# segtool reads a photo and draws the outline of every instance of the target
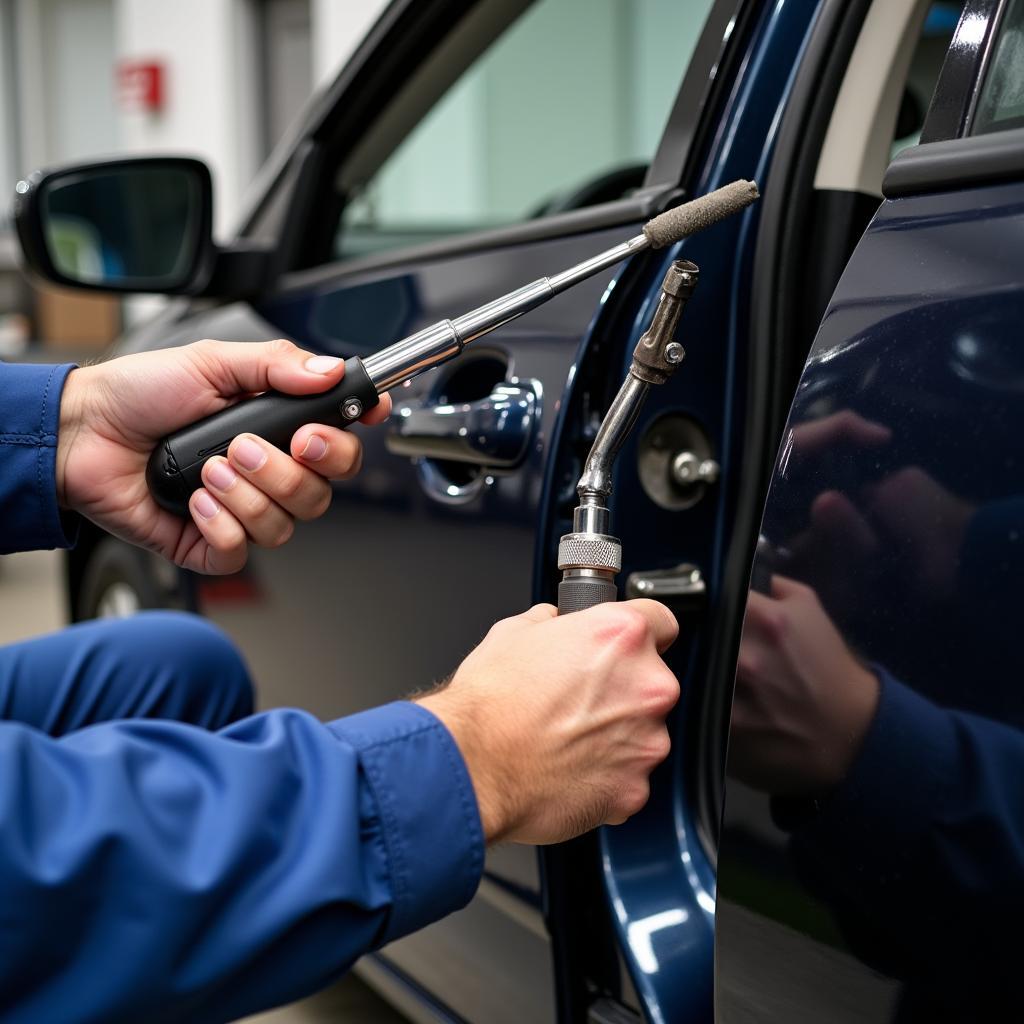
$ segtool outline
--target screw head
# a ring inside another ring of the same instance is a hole
[[[342,404],[342,410],[344,415],[347,419],[354,420],[359,418],[363,410],[362,404],[357,398],[351,397],[344,400]]]
[[[672,342],[665,348],[665,358],[668,363],[673,364],[677,364],[681,362],[685,355],[685,351],[682,345],[676,342]]]

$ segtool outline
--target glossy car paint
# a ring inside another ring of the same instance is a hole
[[[775,571],[808,584],[844,640],[875,672],[886,672],[934,706],[978,716],[984,729],[1009,727],[1023,757],[1019,581],[1024,534],[1020,433],[1024,415],[1023,304],[1020,269],[1024,262],[1024,185],[1010,183],[896,199],[883,204],[842,277],[803,374],[765,512],[763,532],[770,542],[754,569],[755,581]],[[1012,834],[1021,812],[1021,778],[979,777],[966,755],[951,778],[930,757],[931,745],[877,747],[869,733],[860,741],[871,750],[871,771],[856,758],[835,790],[795,801],[773,797],[770,772],[757,789],[729,780],[720,860],[717,932],[718,1018],[724,1022],[1020,1020],[1019,937],[1006,926],[1020,908],[1020,851],[1013,855]],[[846,410],[892,431],[885,443],[838,439],[821,451],[811,451],[800,425]],[[856,509],[856,518],[832,536],[821,513],[822,495],[839,493]],[[905,847],[906,835],[936,836],[958,849],[958,857],[935,863],[930,842]],[[972,786],[978,802],[962,816],[960,785]],[[903,791],[919,792],[922,779],[931,799],[907,805]],[[745,751],[734,734],[731,758]]]
[[[687,360],[670,384],[654,390],[617,462],[612,527],[623,542],[623,580],[632,572],[669,568],[685,561],[699,567],[707,580],[712,605],[731,537],[732,508],[740,482],[731,474],[743,434],[745,363],[748,335],[745,304],[757,231],[757,207],[666,252],[648,272],[648,283],[630,332],[618,341],[612,377],[623,378],[634,343],[648,324],[660,281],[671,259],[685,257],[700,265],[700,283],[683,316],[678,335],[687,350]],[[683,740],[694,724],[713,616],[686,615],[681,636],[668,658],[682,683],[683,697],[672,724],[675,740],[670,760],[656,774],[649,806],[623,826],[601,831],[602,867],[612,914],[633,984],[650,1021],[707,1020],[712,1012],[715,871],[699,836],[687,789],[699,767],[692,744]],[[752,27],[743,69],[726,100],[717,131],[692,192],[699,195],[738,177],[753,177],[770,189],[766,176],[776,129],[815,10],[810,5],[788,2],[765,5]],[[703,427],[723,468],[722,481],[689,510],[662,509],[645,495],[637,473],[639,441],[663,416],[683,413]],[[536,574],[536,598],[552,601],[556,539],[570,528],[555,500],[545,501],[547,553]],[[553,465],[555,478],[572,477],[563,454]],[[566,414],[575,415],[571,395]]]

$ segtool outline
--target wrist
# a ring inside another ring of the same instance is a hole
[[[491,757],[480,746],[479,733],[465,707],[445,689],[440,689],[414,701],[435,715],[449,732],[460,752],[473,786],[485,841],[489,845],[501,841],[511,831],[511,817],[505,805],[504,787],[496,782],[493,771],[495,752],[491,751]]]
[[[873,672],[851,657],[847,670],[838,677],[843,681],[836,689],[842,696],[841,708],[835,723],[839,728],[830,745],[835,753],[823,774],[824,789],[829,790],[840,784],[848,775],[863,745],[864,740],[876,714],[880,696],[880,686],[878,678]]]
[[[58,505],[62,510],[72,509],[73,502],[68,492],[69,466],[73,466],[73,451],[82,431],[85,419],[84,402],[86,389],[84,380],[88,375],[88,370],[81,368],[75,368],[68,375],[62,392],[58,423],[55,469],[56,492]]]

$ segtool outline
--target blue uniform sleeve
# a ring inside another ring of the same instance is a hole
[[[1018,945],[1004,940],[1017,931],[1024,904],[1024,736],[1012,727],[965,712],[940,708],[882,670],[879,708],[849,777],[793,835],[793,856],[806,881],[833,909],[865,956],[883,969],[904,977],[983,976],[994,986],[1015,985],[1019,974]],[[961,936],[976,936],[969,954]]]
[[[57,740],[24,726],[0,723],[0,1000],[5,1021],[225,1021],[300,997],[332,981],[360,955],[467,904],[478,885],[483,863],[483,840],[472,785],[455,743],[440,721],[419,705],[397,703],[325,725],[300,710],[278,710],[245,719],[215,734],[169,721],[127,721],[92,726]]]
[[[66,532],[56,500],[55,462],[60,403],[64,383],[74,365],[47,366],[0,364],[0,554],[25,550],[69,547],[73,541]]]

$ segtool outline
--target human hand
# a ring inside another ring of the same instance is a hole
[[[489,844],[501,840],[538,844],[558,843],[603,824],[619,824],[641,809],[649,797],[649,773],[668,755],[670,743],[664,719],[679,698],[679,684],[660,656],[676,638],[678,625],[666,607],[648,599],[608,604],[560,617],[552,605],[539,605],[522,614],[497,623],[461,665],[448,685],[419,699],[419,703],[438,716],[453,735],[466,762],[476,792],[485,836]]]
[[[160,509],[151,496],[144,478],[147,460],[158,439],[253,394],[273,388],[291,394],[313,394],[335,386],[343,376],[343,361],[328,357],[312,356],[285,340],[246,344],[205,340],[185,347],[127,356],[71,371],[62,396],[56,465],[58,499],[62,507],[75,510],[113,534],[155,552],[188,569],[211,574],[233,573],[245,564],[249,542],[273,548],[290,539],[296,519],[313,519],[325,512],[332,496],[328,480],[348,478],[359,470],[363,446],[356,435],[321,424],[306,424],[293,435],[289,455],[250,433],[239,436],[231,444],[227,457],[210,458],[202,472],[204,484],[190,499],[191,522]],[[383,396],[380,404],[361,418],[363,423],[380,423],[390,413],[390,398]]]
[[[782,445],[782,459],[786,461],[794,457],[800,459],[815,456],[842,443],[857,448],[878,448],[888,444],[892,437],[892,431],[889,427],[867,419],[850,409],[845,409],[820,418],[803,421],[790,430]]]
[[[932,600],[950,598],[954,593],[961,549],[975,506],[942,486],[920,467],[907,466],[866,489],[868,517],[896,548],[906,552],[913,571],[913,583],[920,594]]]
[[[801,574],[815,572],[815,566],[827,566],[827,578],[821,579],[819,590],[826,604],[833,610],[843,606],[843,599],[856,600],[849,590],[852,581],[863,576],[866,567],[875,563],[883,549],[903,557],[901,577],[920,600],[934,602],[949,598],[954,594],[961,547],[975,507],[969,502],[943,487],[919,466],[906,466],[863,488],[859,507],[839,491],[826,491],[816,497],[810,508],[810,528],[790,543],[794,566],[801,567]]]
[[[732,716],[729,773],[751,786],[777,795],[810,796],[824,794],[845,778],[874,716],[880,687],[876,676],[858,662],[823,609],[814,590],[796,581],[775,575],[772,581],[772,596],[750,592],[740,648]]]

